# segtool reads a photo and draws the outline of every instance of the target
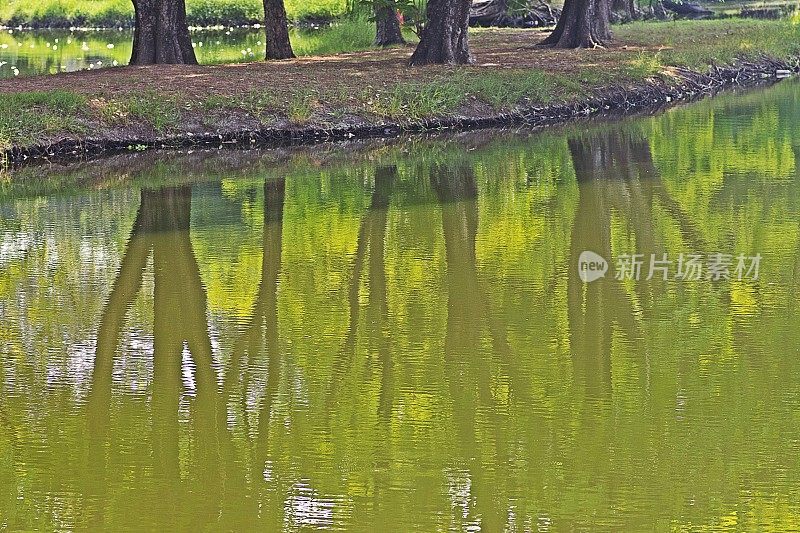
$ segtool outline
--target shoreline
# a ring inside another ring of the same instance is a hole
[[[740,61],[724,66],[712,66],[708,73],[674,67],[669,70],[675,83],[652,79],[626,86],[613,86],[596,91],[593,95],[573,101],[523,107],[505,112],[470,116],[450,116],[405,122],[397,121],[376,124],[334,125],[328,128],[310,127],[269,127],[214,133],[197,134],[190,132],[164,136],[90,137],[65,138],[49,144],[16,145],[0,153],[0,166],[12,169],[39,163],[71,163],[123,153],[157,149],[166,150],[198,148],[274,148],[380,138],[392,138],[436,132],[496,129],[518,126],[534,129],[566,124],[588,118],[621,117],[660,111],[677,105],[713,96],[726,89],[754,87],[771,84],[800,73],[800,58],[784,61],[767,57],[754,61]]]
[[[71,24],[59,25],[39,25],[33,24],[9,25],[5,23],[0,23],[0,32],[9,30],[25,32],[33,31],[74,32],[114,32],[122,30],[129,31],[134,31],[133,19],[129,23],[112,26],[88,26]],[[189,32],[222,30],[231,29],[260,31],[264,29],[263,21],[254,21],[226,24],[219,23],[203,25],[188,25]],[[331,26],[346,17],[334,17],[293,20],[288,21],[288,28],[298,30],[314,30]]]

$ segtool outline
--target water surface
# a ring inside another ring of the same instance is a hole
[[[0,183],[0,529],[289,530],[503,531],[796,530],[800,527],[800,162],[800,84],[787,82],[766,90],[727,96],[644,118],[536,134],[475,134],[450,138],[279,151],[133,155],[61,169],[28,169]],[[582,250],[592,250],[613,262],[626,253],[762,255],[759,277],[727,280],[616,280],[612,275],[585,285],[576,266]]]
[[[70,72],[126,65],[130,59],[132,50],[133,32],[128,29],[81,30],[25,30],[13,29],[0,29],[0,78]],[[193,29],[190,36],[199,62],[203,64],[244,62],[263,60],[265,52],[264,30],[256,28]],[[324,46],[330,29],[299,29],[291,30],[291,39],[298,52],[305,55],[315,55],[317,47]]]

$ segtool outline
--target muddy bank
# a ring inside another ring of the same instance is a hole
[[[147,134],[128,134],[123,130],[108,137],[90,137],[64,139],[47,145],[15,146],[3,153],[0,159],[6,167],[15,168],[27,164],[78,161],[127,152],[156,149],[227,148],[272,148],[378,138],[392,138],[404,135],[444,131],[460,131],[521,126],[539,128],[592,117],[621,116],[652,112],[674,105],[713,95],[722,90],[737,87],[750,87],[773,83],[800,71],[798,60],[784,61],[764,57],[755,61],[740,61],[726,66],[713,66],[705,73],[674,67],[668,69],[665,76],[625,87],[611,87],[595,91],[591,96],[571,102],[522,107],[505,112],[467,116],[456,115],[409,122],[364,123],[336,125],[328,128],[308,127],[244,128],[223,133],[204,134],[186,133],[161,137]]]

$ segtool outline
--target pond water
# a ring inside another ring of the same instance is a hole
[[[127,64],[131,56],[133,35],[131,30],[34,30],[0,29],[0,78],[45,74],[118,66]],[[263,30],[256,28],[194,29],[191,34],[198,60],[201,64],[255,61],[264,59],[265,49]],[[302,31],[293,29],[291,39],[299,54],[312,55],[330,29],[309,29]]]
[[[693,104],[662,115],[539,133],[479,133],[452,137],[271,151],[230,151],[128,155],[64,168],[26,169],[0,183],[0,529],[314,530],[323,529],[422,531],[680,530],[713,531],[797,530],[800,521],[800,83],[786,82],[772,88]],[[694,278],[675,279],[679,256],[733,255],[728,278]],[[667,276],[615,279],[626,253],[674,259]],[[584,284],[577,265],[586,249],[609,260],[606,277]],[[735,273],[739,255],[760,258],[759,269]]]

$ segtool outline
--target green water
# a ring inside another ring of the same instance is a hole
[[[131,57],[133,33],[129,30],[34,30],[0,29],[0,79],[16,77],[88,70],[126,65]],[[220,29],[196,29],[191,32],[192,41],[198,61],[202,64],[246,62],[263,60],[265,55],[264,30],[255,28],[224,28]],[[332,28],[292,30],[291,39],[298,55],[330,54],[338,51],[370,47],[372,27],[367,28],[365,44],[360,41],[365,38],[355,22]]]
[[[439,139],[261,152],[227,151],[122,156],[67,168],[28,168],[0,183],[0,530],[39,530],[410,531],[790,531],[800,526],[800,86],[789,81],[769,89],[702,102],[653,117],[540,133],[475,134]],[[759,276],[728,280],[616,280],[612,275],[585,285],[578,276],[577,257],[590,249],[612,261],[627,253],[714,253],[762,255]]]

